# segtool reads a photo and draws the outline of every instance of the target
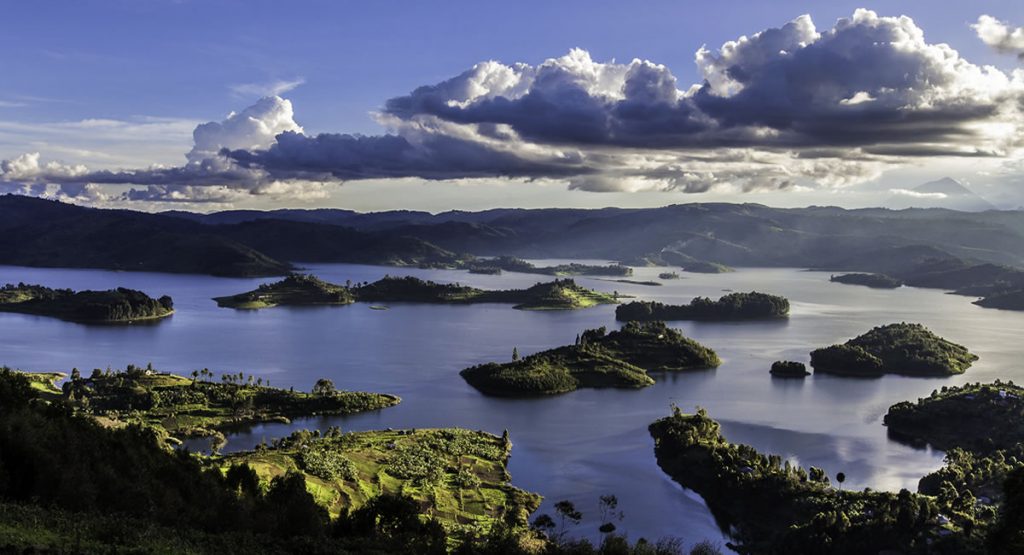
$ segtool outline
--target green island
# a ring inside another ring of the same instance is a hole
[[[499,257],[475,259],[461,265],[471,272],[481,269],[490,274],[494,269],[512,272],[547,275],[560,277],[569,276],[616,276],[627,277],[633,274],[633,269],[622,264],[597,265],[576,263],[560,264],[552,266],[539,266],[519,258],[508,256],[497,256]]]
[[[141,291],[119,288],[106,291],[74,291],[70,289],[55,289],[43,286],[20,283],[5,285],[0,291],[0,311],[13,312],[52,317],[80,323],[127,323],[164,318],[174,312],[172,299],[168,296],[153,299]]]
[[[256,309],[284,305],[342,305],[357,302],[383,303],[400,302],[456,304],[485,303],[498,303],[513,304],[514,308],[526,310],[562,310],[586,308],[602,304],[618,304],[616,296],[579,286],[571,279],[557,279],[551,282],[539,283],[526,289],[500,290],[484,290],[458,284],[443,284],[412,277],[397,277],[387,276],[373,283],[337,285],[307,275],[292,275],[278,282],[261,286],[256,290],[231,296],[214,298],[219,306],[240,309]]]
[[[850,273],[830,276],[830,281],[837,283],[866,286],[871,288],[892,289],[901,287],[903,282],[895,278],[882,274],[860,273]]]
[[[290,418],[315,415],[342,415],[382,409],[398,404],[401,400],[394,395],[336,390],[331,380],[320,379],[309,393],[271,387],[262,378],[242,373],[221,375],[218,379],[207,369],[194,371],[191,378],[156,371],[151,366],[128,365],[124,371],[95,369],[89,377],[83,377],[77,369],[73,369],[60,391],[68,404],[83,414],[92,416],[107,425],[118,426],[137,423],[161,432],[170,443],[178,443],[181,438],[212,436],[223,443],[222,431],[268,421],[288,422]]]
[[[607,281],[612,282],[646,286],[659,286],[663,285],[660,282],[649,280],[616,279],[596,278],[601,281]]]
[[[823,554],[902,553],[907,554],[942,553],[973,554],[1014,552],[986,550],[986,542],[1000,526],[997,506],[981,504],[969,489],[948,489],[936,496],[902,490],[895,492],[841,490],[844,473],[835,475],[841,489],[833,488],[824,470],[812,467],[808,471],[776,455],[766,455],[747,445],[728,443],[721,433],[719,424],[702,409],[687,415],[675,408],[672,415],[652,423],[649,429],[655,441],[655,452],[659,466],[674,480],[702,496],[723,530],[729,530],[737,545],[729,545],[740,554],[780,553]]]
[[[658,275],[659,279],[665,280],[669,280],[680,279],[680,275],[676,272],[663,272]]]
[[[963,373],[978,357],[962,346],[937,336],[921,324],[897,323],[873,328],[868,332],[844,343],[817,349],[811,352],[811,365],[816,372],[859,377],[877,377],[887,373],[911,376],[947,376]]]
[[[693,273],[718,274],[719,273],[730,273],[735,271],[733,268],[719,263],[707,261],[692,261],[684,264],[682,268],[684,272]]]
[[[774,377],[795,378],[803,378],[810,374],[803,363],[792,361],[776,361],[771,364],[770,373]]]
[[[550,515],[541,515],[530,525],[525,520],[540,502],[539,496],[510,486],[507,465],[511,444],[508,437],[457,429],[400,430],[346,433],[335,427],[323,432],[298,431],[248,452],[229,455],[205,455],[171,448],[162,429],[140,419],[113,426],[72,399],[73,387],[61,394],[53,383],[60,374],[29,374],[2,368],[0,372],[0,535],[0,551],[18,553],[70,553],[321,554],[436,555],[684,555],[682,542],[629,542],[625,537],[606,530],[599,544],[566,537]],[[569,501],[555,503],[557,516],[576,523],[581,515]],[[690,555],[713,555],[721,552],[706,541],[689,551]],[[615,501],[613,496],[600,498],[604,507]]]
[[[653,301],[636,301],[621,305],[616,308],[616,319],[621,321],[684,320],[726,321],[739,320],[775,319],[787,317],[790,309],[788,298],[758,292],[742,293],[728,293],[716,301],[705,297],[696,297],[687,305],[668,305]]]
[[[468,269],[469,274],[492,275],[502,275],[502,269],[497,267],[483,266],[473,266]]]
[[[488,395],[501,396],[533,396],[565,393],[584,387],[642,388],[655,383],[648,373],[715,368],[721,363],[715,352],[660,322],[629,322],[620,330],[609,332],[603,327],[584,331],[573,345],[559,347],[521,358],[513,349],[513,360],[505,364],[488,363],[468,368],[460,373],[471,386]]]
[[[1009,382],[998,381],[988,384],[968,384],[958,387],[943,387],[930,395],[915,402],[905,401],[891,406],[883,420],[893,435],[908,440],[925,442],[943,450],[958,448],[981,453],[989,453],[996,450],[1013,448],[1024,441],[1024,389]]]
[[[276,441],[272,447],[222,457],[216,463],[226,473],[233,465],[244,464],[253,469],[261,483],[270,484],[275,478],[293,473],[302,475],[313,498],[334,517],[358,510],[380,495],[397,495],[409,497],[419,505],[421,514],[441,522],[449,538],[463,539],[471,535],[486,535],[496,523],[506,522],[524,528],[530,515],[539,505],[542,497],[508,485],[510,478],[506,468],[512,445],[508,439],[483,432],[458,429],[430,429],[345,432],[332,427],[321,436],[320,432],[298,431]]]

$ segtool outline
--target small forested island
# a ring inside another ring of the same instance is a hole
[[[901,287],[903,282],[895,278],[882,274],[860,273],[850,273],[830,276],[830,281],[837,283],[866,286],[872,288],[892,289]]]
[[[458,284],[443,284],[412,277],[397,277],[387,276],[373,283],[338,285],[328,283],[311,276],[294,275],[272,284],[263,285],[255,291],[214,299],[219,306],[240,309],[256,309],[282,305],[342,305],[357,302],[385,303],[398,302],[460,304],[479,303],[501,303],[514,304],[514,308],[528,310],[554,310],[586,308],[600,304],[618,304],[615,296],[579,286],[571,279],[557,279],[551,282],[537,284],[526,289],[502,290],[485,290]]]
[[[156,371],[151,366],[128,365],[125,371],[95,369],[87,378],[74,368],[59,390],[69,405],[110,425],[123,425],[136,422],[175,438],[219,436],[222,429],[268,421],[286,421],[294,417],[317,415],[340,415],[381,409],[398,404],[400,399],[394,395],[337,390],[330,380],[323,379],[317,382],[310,393],[272,387],[261,378],[241,373],[223,374],[218,377],[206,369],[194,371],[190,378]]]
[[[45,316],[81,323],[129,323],[146,320],[155,320],[171,315],[174,311],[172,298],[165,295],[156,300],[140,291],[122,288],[105,291],[74,291],[70,289],[55,289],[43,286],[20,283],[5,285],[0,291],[0,311],[13,312]]]
[[[789,378],[803,378],[810,374],[803,363],[792,361],[776,361],[771,364],[770,373],[772,376]]]
[[[811,365],[816,372],[863,377],[877,377],[887,373],[911,376],[946,376],[963,373],[978,357],[962,346],[939,337],[920,324],[897,323],[878,327],[845,343],[817,349],[811,352]]]
[[[668,280],[672,280],[681,278],[677,272],[663,272],[658,274],[659,279]]]
[[[512,361],[503,364],[488,363],[465,369],[460,373],[468,383],[485,394],[497,396],[533,396],[565,393],[583,387],[641,388],[655,383],[648,373],[713,368],[721,363],[715,352],[660,322],[637,323],[629,322],[620,330],[607,332],[604,327],[588,330],[579,335],[575,344],[552,349],[521,358],[514,349]]]
[[[240,309],[255,309],[266,308],[282,305],[340,305],[353,303],[355,300],[350,288],[329,283],[310,275],[300,274],[292,274],[277,282],[260,285],[256,290],[231,296],[214,298],[218,306]]]
[[[704,273],[708,274],[727,273],[734,272],[734,269],[726,265],[714,262],[704,261],[694,261],[692,262],[688,262],[682,266],[683,272],[696,273]]]
[[[729,530],[738,545],[730,546],[740,554],[780,553],[827,554],[903,553],[908,554],[941,553],[986,554],[986,532],[1000,530],[995,508],[977,505],[975,495],[969,490],[949,490],[938,496],[916,494],[904,489],[897,493],[843,490],[831,487],[829,478],[823,470],[811,467],[808,471],[775,455],[765,455],[746,445],[728,443],[721,433],[719,424],[700,409],[694,414],[683,414],[677,407],[671,416],[654,422],[649,429],[655,441],[655,453],[659,466],[677,482],[701,495],[723,530]],[[846,475],[836,473],[840,486]]]
[[[789,312],[789,301],[784,297],[757,292],[748,293],[730,293],[715,301],[705,297],[696,297],[687,305],[668,305],[653,301],[635,301],[616,307],[616,319],[622,321],[685,320],[749,320],[785,318]]]
[[[475,270],[484,270],[489,271],[496,269],[512,272],[538,274],[562,277],[567,276],[613,276],[628,277],[633,274],[633,269],[622,264],[595,265],[575,263],[561,264],[550,266],[538,266],[525,260],[509,256],[497,256],[499,257],[475,259],[461,265],[471,272]]]
[[[502,269],[497,267],[483,266],[474,266],[476,267],[471,267],[467,270],[470,274],[493,275],[502,275]]]
[[[988,384],[968,384],[958,387],[946,387],[933,391],[930,396],[913,402],[905,401],[891,406],[884,418],[884,422],[894,436],[904,439],[922,441],[942,450],[957,448],[980,453],[990,453],[996,450],[1013,448],[1024,441],[1024,389],[1010,382],[1006,383],[998,381]]]
[[[334,426],[325,432],[301,430],[275,441],[272,446],[224,457],[215,463],[225,472],[238,465],[245,465],[254,470],[259,483],[269,485],[277,475],[300,474],[317,501],[333,518],[362,509],[380,496],[408,496],[419,506],[418,512],[438,520],[450,538],[465,539],[473,534],[488,533],[494,525],[504,522],[517,527],[525,527],[530,514],[539,507],[541,496],[510,486],[506,466],[513,446],[507,437],[499,437],[484,432],[459,429],[430,429],[344,432]]]

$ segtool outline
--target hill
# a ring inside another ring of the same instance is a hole
[[[714,300],[704,297],[696,297],[688,305],[667,305],[653,301],[635,301],[616,307],[616,319],[622,321],[681,320],[697,320],[718,321],[772,319],[787,317],[789,310],[789,300],[783,297],[757,292],[748,293],[731,293]]]
[[[811,365],[816,372],[865,377],[874,377],[886,374],[895,374],[913,376],[945,376],[963,373],[978,358],[964,347],[939,337],[920,324],[898,323],[874,328],[868,332],[844,343],[811,351]]]
[[[579,335],[576,344],[548,350],[520,359],[514,350],[513,361],[503,364],[489,363],[465,369],[460,373],[468,383],[485,394],[499,396],[530,396],[566,393],[582,387],[591,388],[611,387],[620,388],[639,388],[651,385],[655,382],[647,373],[714,368],[721,363],[713,351],[660,322],[640,323],[630,322],[620,330],[608,332],[603,328],[588,330]]]

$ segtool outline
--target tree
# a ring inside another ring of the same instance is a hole
[[[512,360],[514,361],[518,361],[520,359],[517,347],[513,347]]]
[[[842,472],[838,472],[836,476],[836,480],[839,485],[839,488],[842,489],[842,484],[846,481],[846,477],[845,473]]]
[[[330,379],[320,378],[314,385],[311,391],[313,395],[320,397],[325,397],[333,395],[336,391],[335,386]]]

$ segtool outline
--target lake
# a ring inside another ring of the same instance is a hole
[[[517,311],[506,305],[449,306],[392,304],[389,310],[371,310],[366,303],[340,307],[275,308],[252,312],[218,308],[211,298],[246,291],[273,279],[233,279],[202,276],[36,268],[0,267],[0,283],[23,282],[78,289],[105,289],[121,286],[174,297],[176,314],[158,323],[132,326],[89,326],[29,315],[0,313],[0,363],[30,371],[65,371],[152,363],[158,369],[183,374],[206,367],[218,374],[244,371],[271,381],[271,385],[308,390],[319,377],[331,378],[339,388],[394,393],[404,399],[398,407],[352,417],[317,418],[262,426],[230,436],[227,451],[246,449],[295,429],[339,425],[345,430],[457,426],[500,434],[507,428],[514,445],[510,466],[514,485],[545,495],[544,512],[561,499],[573,500],[586,517],[576,533],[596,537],[598,496],[615,493],[626,516],[618,528],[632,539],[680,536],[690,543],[704,539],[725,542],[700,498],[671,481],[656,465],[647,425],[677,405],[689,412],[699,405],[722,423],[726,437],[801,464],[847,474],[846,488],[916,489],[918,477],[942,465],[942,452],[903,445],[889,439],[881,419],[890,404],[925,396],[941,386],[998,379],[1024,381],[1021,361],[1024,314],[972,306],[970,298],[923,289],[880,290],[830,283],[826,273],[784,269],[746,269],[718,275],[686,274],[657,288],[591,278],[576,278],[584,286],[670,303],[683,303],[698,295],[716,298],[728,290],[769,292],[790,298],[792,313],[786,321],[731,323],[673,323],[687,335],[716,350],[724,362],[718,369],[656,376],[657,384],[643,390],[583,390],[550,398],[519,400],[487,398],[466,384],[457,372],[481,362],[510,360],[513,346],[523,355],[572,342],[582,329],[616,325],[613,305],[566,312]],[[798,380],[772,379],[768,373],[771,362],[780,358],[808,362],[810,350],[849,339],[877,325],[903,321],[922,323],[947,339],[966,345],[981,358],[965,375],[942,379],[893,377],[869,380],[821,376]],[[511,273],[492,276],[453,271],[334,264],[309,266],[310,272],[335,283],[373,281],[385,275],[408,275],[487,288],[527,287],[548,277]],[[655,280],[663,268],[636,268],[633,280]]]

